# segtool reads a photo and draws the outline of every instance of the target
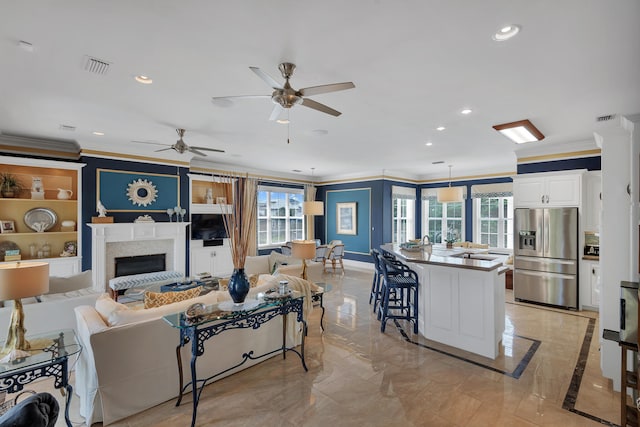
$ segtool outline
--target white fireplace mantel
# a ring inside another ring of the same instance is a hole
[[[167,270],[173,270],[186,274],[186,228],[189,222],[159,222],[155,223],[95,223],[87,224],[92,230],[92,272],[94,288],[103,291],[107,290],[107,244],[123,242],[143,242],[148,241],[153,248],[153,241],[160,240],[170,240],[172,244],[171,265],[167,265]],[[138,255],[146,255],[142,253]]]

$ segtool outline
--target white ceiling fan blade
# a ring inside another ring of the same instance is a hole
[[[223,153],[225,153],[225,150],[218,149],[212,148],[203,147],[197,146],[190,146],[190,149],[204,150],[209,151]]]
[[[149,144],[154,145],[169,146],[170,144],[161,143],[152,141],[130,140],[132,141],[130,142],[136,143]]]
[[[249,68],[264,81],[271,87],[274,89],[283,89],[283,87],[281,83],[279,83],[268,74],[262,71],[260,68],[256,67],[252,67],[250,66]]]
[[[173,146],[171,146],[163,149],[155,150],[155,152],[167,151],[168,150],[174,149]]]
[[[215,105],[225,108],[231,107],[233,104],[233,100],[238,99],[250,99],[267,98],[271,98],[271,95],[242,95],[240,96],[234,96],[216,97],[212,97],[211,101]]]
[[[276,120],[280,115],[284,109],[283,109],[281,105],[277,104],[276,104],[273,109],[269,119],[271,121]]]
[[[311,87],[303,88],[298,91],[302,96],[310,96],[332,92],[345,90],[355,88],[355,85],[351,82],[345,82],[341,83],[329,84]]]
[[[304,98],[301,105],[329,114],[333,116],[338,116],[342,113],[333,109],[321,103],[312,100],[308,98]]]

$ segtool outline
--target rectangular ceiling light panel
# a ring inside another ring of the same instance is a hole
[[[520,121],[493,126],[493,128],[513,141],[518,144],[543,140],[545,136],[528,120],[522,120]]]

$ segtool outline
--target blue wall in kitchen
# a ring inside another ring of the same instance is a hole
[[[594,157],[577,158],[533,163],[519,164],[517,167],[517,173],[521,174],[569,170],[579,169],[596,170],[601,170],[601,156],[592,156]]]

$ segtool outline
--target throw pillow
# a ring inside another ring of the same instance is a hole
[[[203,287],[200,286],[183,291],[171,292],[154,292],[146,291],[144,295],[144,308],[147,309],[164,305],[197,297],[200,293]]]
[[[96,299],[95,308],[100,316],[105,323],[105,324],[109,324],[109,317],[115,312],[119,310],[128,310],[126,305],[119,303],[113,300],[108,294],[104,293]]]

